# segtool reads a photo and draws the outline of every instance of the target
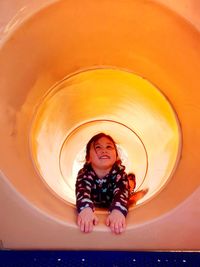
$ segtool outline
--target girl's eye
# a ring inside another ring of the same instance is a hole
[[[112,150],[110,149],[114,149],[114,147],[113,147],[109,145],[108,147],[107,145],[107,149]]]
[[[100,146],[98,145],[94,147],[96,148],[94,149],[100,149]]]

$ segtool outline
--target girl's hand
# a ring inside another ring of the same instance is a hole
[[[93,228],[93,225],[96,225],[98,223],[98,219],[96,215],[94,213],[91,208],[87,207],[89,208],[85,208],[78,214],[77,223],[80,228],[81,231],[87,233],[92,232]]]
[[[126,225],[125,216],[119,211],[115,209],[109,214],[108,218],[107,216],[106,225],[110,227],[111,231],[116,234],[121,234],[124,230],[125,232]]]

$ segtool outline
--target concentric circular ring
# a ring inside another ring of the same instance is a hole
[[[137,188],[143,189],[148,187],[148,194],[138,203],[141,203],[151,197],[163,187],[171,176],[178,161],[181,141],[180,136],[180,130],[177,118],[170,104],[160,91],[147,81],[132,73],[114,69],[95,69],[73,74],[54,86],[43,100],[38,109],[36,114],[31,133],[32,147],[34,147],[33,156],[34,161],[42,177],[54,192],[70,203],[75,203],[75,182],[78,169],[84,161],[84,148],[89,140],[93,135],[102,131],[111,135],[116,141],[119,147],[127,157],[124,163],[127,168],[127,172],[135,172],[137,179]],[[82,158],[78,163],[77,159],[81,154]]]
[[[82,124],[73,130],[66,138],[63,144],[60,154],[60,170],[62,174],[63,178],[67,185],[71,188],[72,192],[76,191],[75,190],[75,183],[78,170],[81,169],[85,161],[85,148],[87,143],[92,136],[98,133],[102,132],[106,133],[110,135],[116,140],[118,151],[122,164],[126,166],[126,172],[135,172],[137,179],[136,191],[139,187],[140,188],[146,176],[148,167],[148,159],[146,150],[144,145],[139,137],[133,130],[129,128],[125,125],[119,122],[108,120],[93,120]],[[66,168],[66,161],[70,167],[72,168]]]

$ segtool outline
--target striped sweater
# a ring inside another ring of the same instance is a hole
[[[78,213],[80,213],[84,208],[89,207],[94,211],[96,207],[103,208],[107,208],[111,212],[114,208],[122,212],[125,217],[128,211],[129,193],[129,185],[127,175],[125,171],[125,167],[123,165],[115,163],[110,172],[106,176],[101,179],[95,173],[90,164],[85,164],[83,168],[79,172],[77,177],[76,186],[76,204]]]

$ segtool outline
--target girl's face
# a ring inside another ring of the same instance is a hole
[[[117,159],[117,154],[115,146],[111,140],[106,137],[102,137],[94,143],[92,143],[90,150],[89,157],[89,161],[94,169],[101,170],[110,170]]]

